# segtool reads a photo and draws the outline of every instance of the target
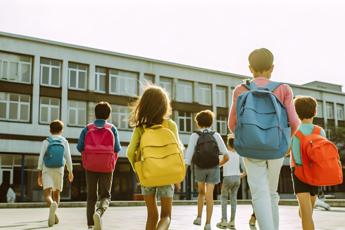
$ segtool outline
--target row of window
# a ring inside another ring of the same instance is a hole
[[[96,67],[94,81],[95,91],[101,93],[106,93],[118,95],[134,96],[138,96],[139,80],[139,74],[134,72],[125,71],[101,67]],[[10,81],[30,84],[32,77],[33,58],[29,56],[11,54],[0,52],[0,80]],[[166,89],[169,94],[173,97],[173,86],[176,90],[176,101],[193,103],[194,98],[198,97],[198,103],[205,105],[212,105],[212,88],[211,84],[198,83],[197,95],[194,95],[194,83],[190,81],[178,80],[176,86],[173,82],[172,78],[161,77],[159,85]],[[40,83],[42,86],[57,87],[61,87],[62,65],[62,61],[46,58],[40,58]],[[68,85],[69,89],[86,91],[88,87],[89,66],[85,64],[81,64],[70,62],[68,64]],[[221,86],[217,86],[216,91],[216,106],[221,107],[227,107],[227,87]],[[144,78],[146,82],[154,83],[154,76],[145,74]]]
[[[30,122],[30,96],[26,95],[7,93],[0,93],[0,120],[16,121],[23,122]],[[68,125],[73,126],[82,126],[86,125],[87,121],[91,121],[93,116],[89,115],[90,119],[87,119],[87,111],[93,112],[94,103],[90,103],[92,108],[92,109],[87,110],[87,102],[68,100]],[[39,112],[39,122],[42,124],[48,124],[53,120],[60,119],[61,107],[59,98],[40,97]],[[112,112],[110,120],[120,129],[130,129],[128,118],[130,114],[128,106],[112,105]],[[181,112],[177,112],[177,117],[176,121],[180,132],[191,133],[194,129],[193,114],[189,112]],[[225,135],[227,134],[227,116],[218,116],[217,121],[217,130],[220,134]]]
[[[344,113],[344,105],[342,104],[335,104],[330,102],[326,102],[326,118],[329,119],[335,119],[334,112],[336,112],[337,118],[339,120],[345,120]],[[318,117],[324,117],[323,110],[323,105],[322,101],[318,101],[317,116]],[[335,105],[335,109],[334,107]]]

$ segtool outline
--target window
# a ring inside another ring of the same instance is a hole
[[[138,80],[138,74],[130,72],[115,70],[111,69],[109,73],[110,84],[109,89],[110,93],[114,94],[132,96],[137,96],[138,92],[138,88],[137,84]]]
[[[179,131],[182,132],[192,132],[192,114],[189,112],[178,112],[178,121]]]
[[[227,92],[226,87],[221,86],[217,86],[216,89],[216,98],[215,102],[217,107],[227,107]]]
[[[32,73],[31,69],[32,67],[32,58],[28,56],[20,55],[9,54],[0,52],[0,80],[3,80],[24,83],[31,83]]]
[[[193,102],[193,82],[191,82],[179,80],[177,84],[176,91],[176,97],[177,101],[186,102]]]
[[[52,121],[60,118],[60,99],[56,98],[41,97],[40,100],[40,123],[47,124],[48,124]]]
[[[88,66],[86,65],[73,63],[69,63],[69,71],[68,69],[69,75],[69,88],[71,89],[82,90],[86,90],[87,86],[87,80]]]
[[[41,74],[40,72],[41,78],[41,85],[47,86],[60,87],[61,69],[61,61],[50,59],[45,58],[41,58],[41,65],[40,63],[41,69]]]
[[[146,83],[152,84],[156,81],[153,80],[155,80],[155,76],[153,75],[148,74],[144,74],[144,81],[145,79],[144,85],[148,84]]]
[[[130,112],[128,106],[112,105],[112,111],[111,115],[112,123],[119,129],[130,129],[128,120]]]
[[[337,104],[337,119],[340,120],[344,120],[344,105],[342,104]]]
[[[86,102],[74,101],[69,101],[68,104],[68,124],[72,126],[84,126],[86,123]]]
[[[159,83],[159,85],[167,91],[170,97],[172,97],[172,87],[173,83],[172,79],[161,77]]]
[[[95,79],[95,90],[96,92],[100,92],[105,93],[106,91],[106,70],[105,68],[97,67],[96,66]]]
[[[316,116],[320,118],[324,117],[323,116],[323,102],[321,101],[317,101],[317,115]]]
[[[30,96],[28,95],[17,94],[7,93],[0,93],[0,119],[3,120],[17,121],[24,122],[29,122],[30,118]]]
[[[334,112],[333,103],[328,102],[326,103],[327,115],[327,119],[334,119]]]
[[[205,84],[203,84],[199,83],[198,86],[199,89],[198,94],[199,103],[202,104],[207,105],[211,105],[212,103],[212,93],[211,85]]]
[[[216,123],[217,127],[217,131],[222,135],[227,135],[228,128],[227,127],[227,117],[225,116],[218,116]]]

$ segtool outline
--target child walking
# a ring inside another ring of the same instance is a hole
[[[206,199],[206,221],[204,229],[209,230],[211,229],[211,220],[213,209],[213,192],[215,185],[220,182],[220,167],[227,162],[229,158],[227,149],[219,133],[212,131],[211,127],[213,123],[214,113],[209,110],[204,110],[196,114],[195,121],[199,129],[199,130],[191,135],[185,157],[186,164],[190,166],[193,161],[195,172],[195,178],[198,185],[198,209],[197,216],[193,223],[196,225],[201,225],[202,212],[204,203],[204,199]],[[220,162],[219,158],[219,154],[223,154],[224,156]]]
[[[293,163],[291,163],[292,177],[294,192],[298,200],[299,204],[299,214],[301,218],[303,230],[313,230],[315,229],[313,220],[312,216],[314,207],[318,192],[319,187],[310,185],[303,182],[294,174],[295,168]],[[299,128],[299,131],[303,133],[303,135],[307,135],[312,133],[314,128],[313,119],[316,114],[317,102],[314,98],[306,96],[300,96],[295,99],[294,102],[297,114],[302,123]],[[300,150],[300,141],[295,135],[292,140],[292,153],[290,156],[291,162],[294,160],[295,163],[301,165],[301,158],[302,156]],[[322,128],[320,134],[325,137],[325,133]]]
[[[119,137],[116,127],[110,123],[107,122],[111,113],[111,107],[108,102],[100,101],[95,107],[95,116],[96,118],[93,123],[88,124],[82,131],[79,138],[77,146],[78,151],[82,153],[82,160],[86,175],[87,195],[87,224],[89,229],[99,230],[103,229],[102,221],[102,217],[104,213],[109,206],[111,199],[111,188],[113,178],[113,174],[118,156],[118,153],[121,149]],[[96,211],[95,208],[98,197],[100,201]]]
[[[48,226],[50,227],[60,222],[56,213],[60,200],[60,194],[63,189],[63,185],[64,169],[66,163],[69,175],[68,173],[68,178],[71,183],[73,180],[73,170],[70,150],[68,142],[62,135],[63,127],[64,125],[62,121],[58,120],[55,120],[50,123],[50,131],[51,135],[47,139],[43,141],[39,158],[38,163],[38,184],[41,188],[43,186],[44,193],[44,197],[46,201],[49,208]]]
[[[241,182],[241,178],[246,175],[244,171],[242,174],[240,170],[245,171],[244,168],[242,159],[234,149],[234,134],[229,134],[228,137],[227,144],[229,152],[229,161],[223,165],[223,182],[221,192],[221,197],[222,215],[221,222],[217,223],[217,227],[223,229],[229,228],[230,229],[235,229],[235,221],[237,202],[237,195],[239,187]],[[231,208],[231,215],[230,220],[231,221],[227,222],[227,201],[230,194]]]
[[[235,135],[235,140],[234,145],[239,155],[243,156],[249,185],[251,191],[254,210],[260,229],[271,230],[279,230],[279,213],[278,208],[279,196],[277,190],[280,172],[283,162],[285,153],[288,151],[291,136],[295,133],[299,125],[299,121],[293,103],[293,94],[291,88],[286,84],[281,84],[270,80],[273,69],[273,55],[268,49],[263,48],[252,51],[249,57],[249,67],[254,79],[236,87],[233,94],[228,124],[229,128]],[[239,102],[239,108],[236,107]]]
[[[147,213],[146,230],[167,230],[170,225],[171,219],[172,203],[174,192],[174,185],[171,181],[175,180],[164,180],[176,176],[172,175],[176,170],[177,174],[182,174],[177,180],[175,185],[179,190],[179,182],[183,180],[185,171],[182,151],[183,147],[180,141],[176,124],[169,117],[171,113],[170,100],[166,91],[160,87],[152,85],[146,88],[141,96],[134,105],[130,120],[131,124],[135,127],[127,151],[127,157],[137,175],[139,176],[142,194],[143,194],[147,209]],[[160,196],[161,206],[160,221],[159,218],[156,201],[156,195]],[[161,154],[170,154],[164,158],[160,158]],[[172,162],[170,157],[175,157],[176,161]],[[151,164],[146,167],[145,164]],[[169,151],[173,148],[173,152]]]

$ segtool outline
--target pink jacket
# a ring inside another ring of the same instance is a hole
[[[298,128],[300,123],[300,121],[295,110],[295,108],[293,102],[293,93],[291,88],[286,84],[281,84],[273,93],[275,94],[285,107],[287,111],[288,119],[289,123],[291,127],[291,135],[294,135]],[[236,114],[236,109],[237,99],[240,94],[247,91],[247,90],[248,89],[241,85],[238,85],[233,92],[232,103],[229,116],[228,125],[229,129],[234,133],[237,119]],[[256,84],[258,86],[264,86],[270,82],[271,81],[263,77],[258,77],[253,80]]]

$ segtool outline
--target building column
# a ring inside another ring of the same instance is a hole
[[[211,88],[212,106],[212,110],[214,114],[215,118],[213,121],[213,125],[212,126],[214,130],[218,131],[217,128],[217,108],[216,103],[217,105],[216,100],[216,84],[213,83]]]
[[[322,96],[323,112],[324,128],[324,129],[328,129],[327,118],[328,114],[327,116],[327,105],[325,100],[324,99],[323,94]]]
[[[69,78],[68,73],[68,60],[66,59],[64,59],[62,63],[62,67],[61,84],[62,88],[61,95],[61,120],[66,124],[68,124],[68,82]]]
[[[177,89],[178,83],[178,79],[174,78],[173,77],[172,84],[173,84],[172,87],[171,99],[172,101],[176,101],[177,95]]]
[[[34,57],[33,72],[32,81],[33,85],[32,100],[31,99],[32,105],[32,125],[35,125],[39,123],[39,115],[40,87],[40,57],[39,55],[35,55]]]
[[[199,101],[198,86],[198,82],[194,81],[193,84],[193,100],[191,101],[198,103]]]
[[[89,66],[88,81],[88,90],[92,92],[95,91],[95,80],[96,66],[94,64],[90,64]]]
[[[145,80],[144,76],[144,72],[140,72],[139,75],[139,95],[141,95],[142,94],[144,89],[143,88],[142,84]]]
[[[24,176],[25,170],[24,172],[25,166],[25,156],[23,153],[21,156],[21,169],[20,186],[20,201],[22,202],[24,201],[25,191],[25,180],[24,178],[25,174]]]
[[[160,75],[156,74],[154,76],[154,84],[156,85],[160,85]]]
[[[335,123],[335,127],[338,127],[338,118],[337,109],[337,105],[334,101],[332,104],[333,104],[334,117]]]

